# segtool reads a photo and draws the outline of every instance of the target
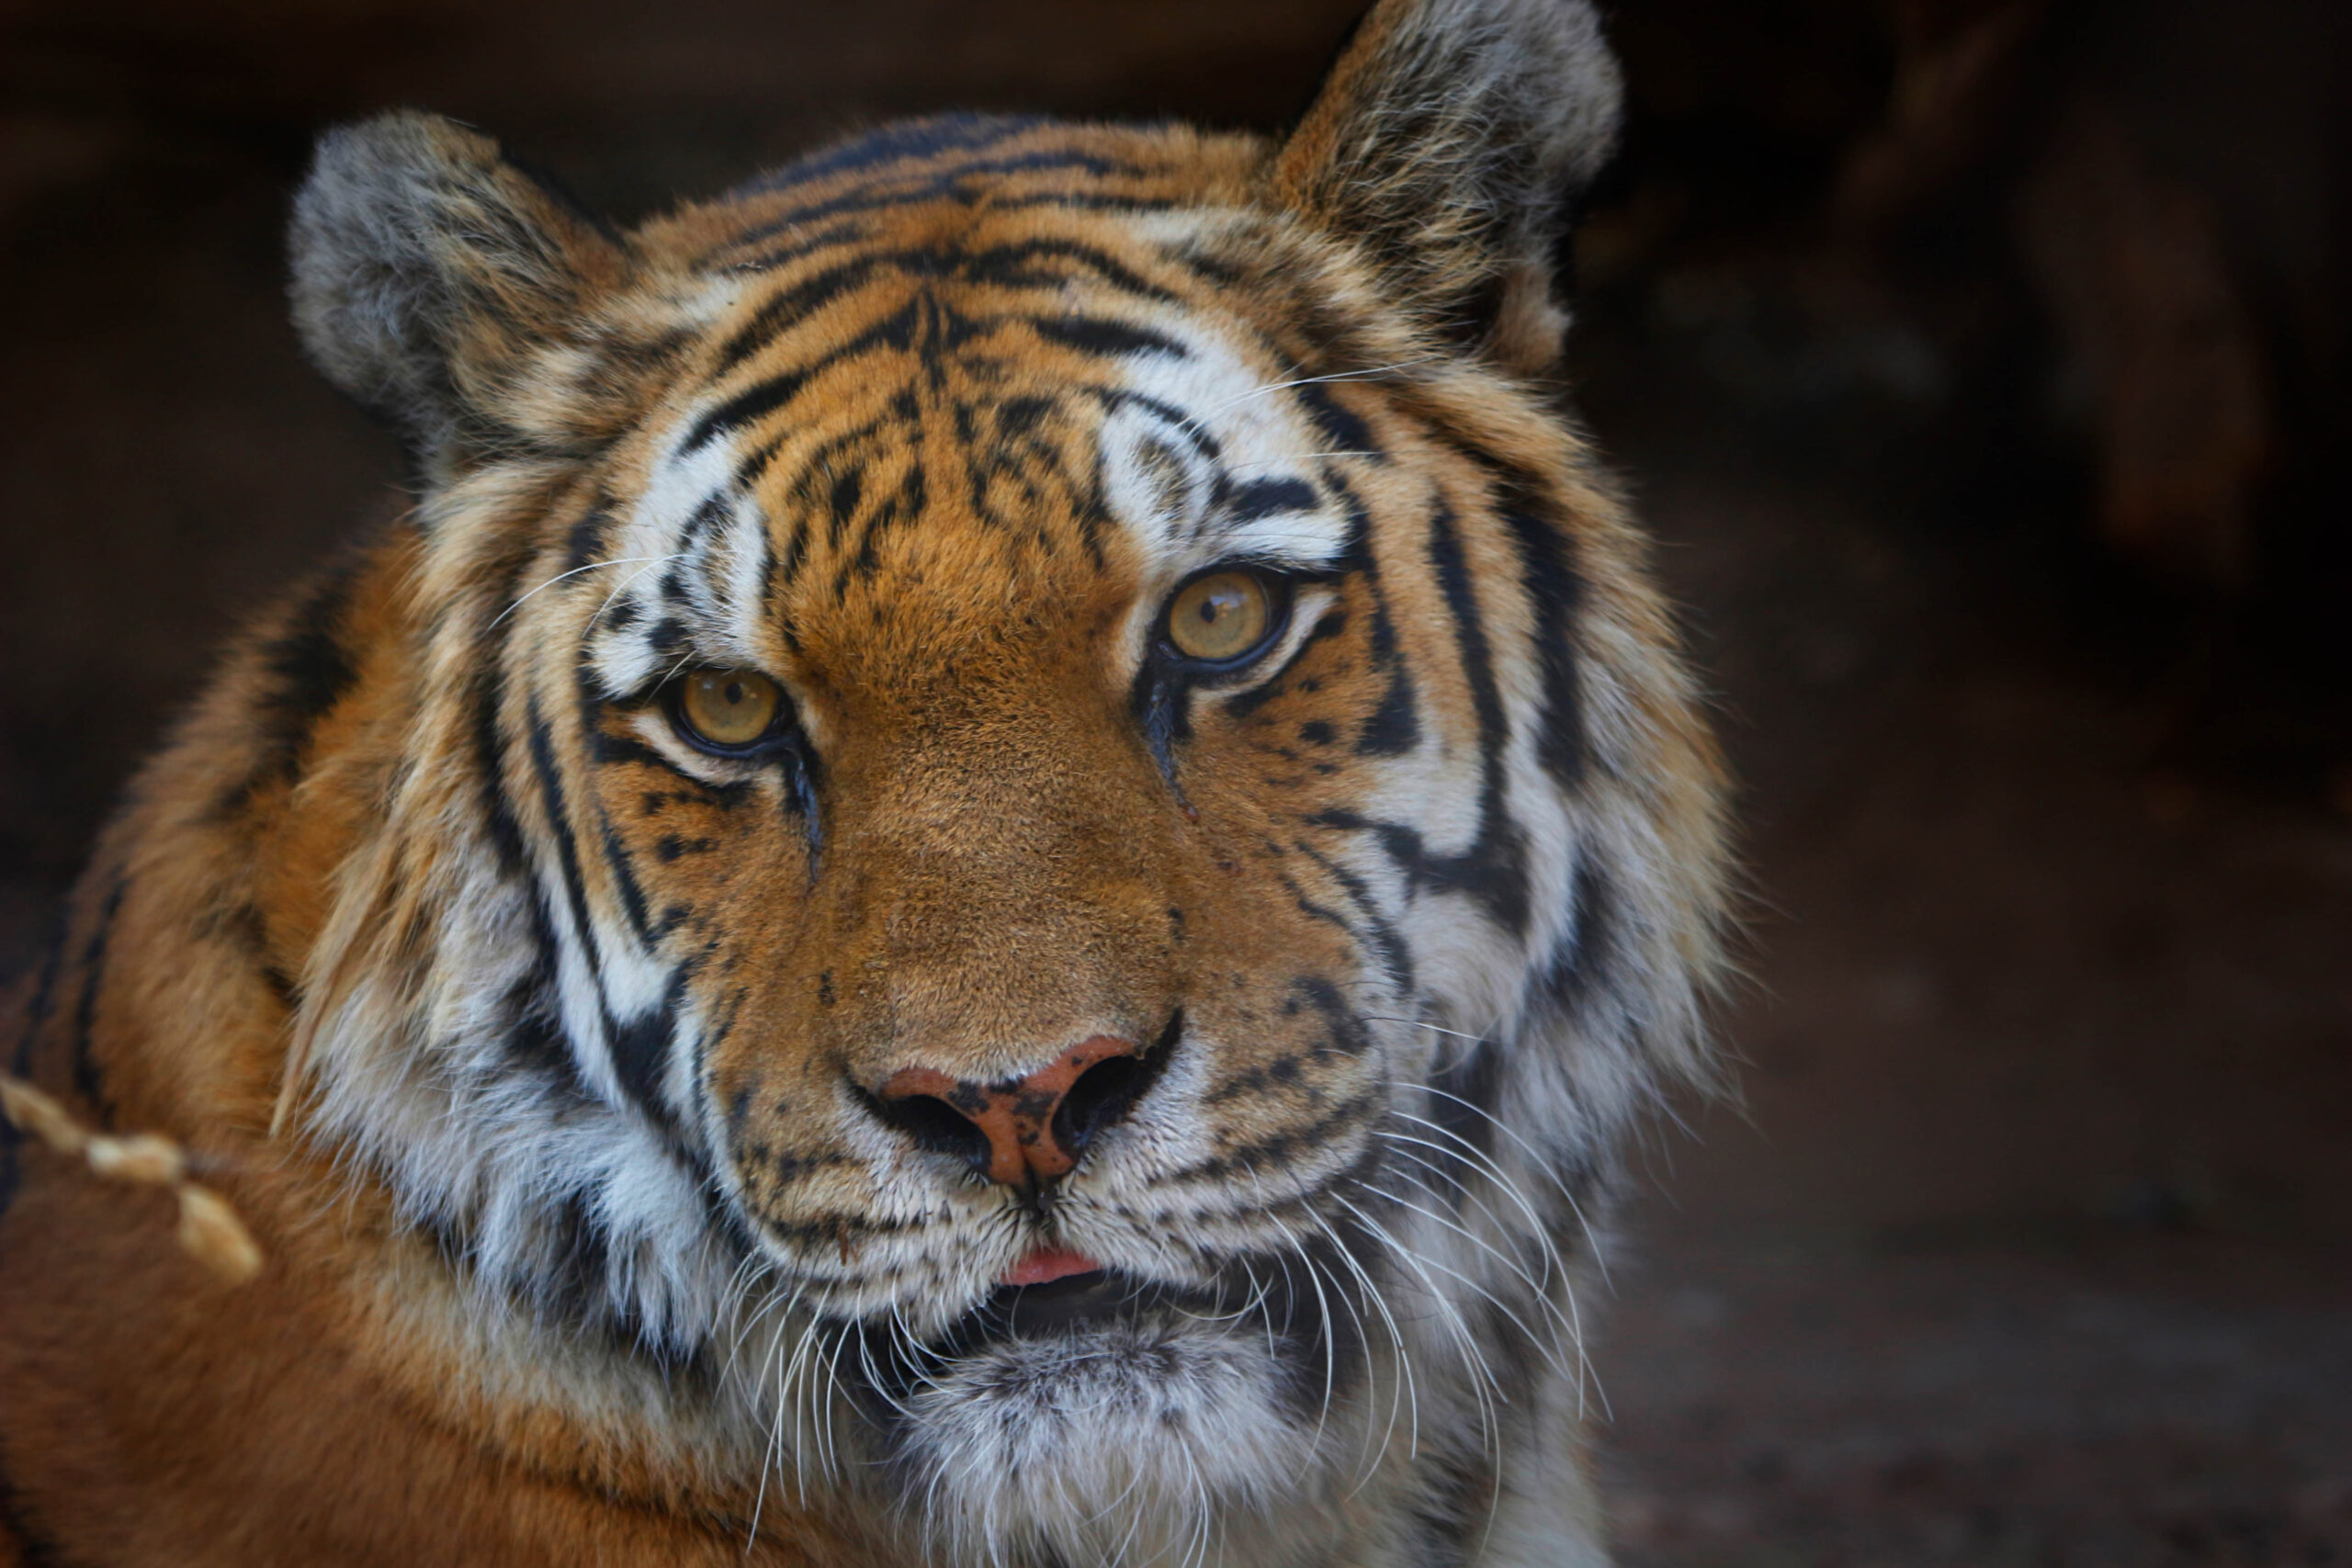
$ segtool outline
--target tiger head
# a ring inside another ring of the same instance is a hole
[[[623,234],[599,223],[468,129],[402,113],[328,136],[297,206],[293,298],[313,358],[404,431],[419,463],[413,717],[377,838],[344,866],[303,983],[288,1103],[301,1126],[377,1173],[466,1287],[660,1388],[820,1495],[865,1498],[959,1561],[1143,1561],[1218,1537],[1231,1561],[1292,1561],[1313,1534],[1472,1530],[1565,1506],[1580,1381],[1573,1288],[1625,1122],[1662,1086],[1703,1072],[1695,1010],[1712,968],[1721,855],[1716,770],[1636,539],[1559,402],[1555,269],[1569,204],[1611,148],[1619,78],[1582,0],[1386,0],[1287,140],[973,117],[893,125]]]

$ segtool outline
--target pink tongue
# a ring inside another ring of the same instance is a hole
[[[1023,1287],[1044,1284],[1074,1275],[1100,1270],[1103,1265],[1078,1252],[1057,1247],[1039,1247],[1009,1269],[1000,1281],[1003,1286]]]

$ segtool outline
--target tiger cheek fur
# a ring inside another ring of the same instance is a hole
[[[1628,1129],[1667,1090],[1711,1080],[1699,1008],[1715,976],[1725,860],[1719,770],[1635,532],[1559,401],[1554,257],[1617,124],[1618,78],[1586,0],[1381,0],[1286,139],[952,116],[885,128],[619,234],[454,122],[406,113],[329,135],[296,208],[294,315],[319,367],[408,436],[421,504],[256,627],[136,791],[78,892],[7,1064],[94,1123],[170,1132],[253,1221],[271,1258],[244,1306],[180,1292],[146,1239],[35,1149],[1,1154],[0,1557],[136,1562],[460,1562],[1371,1568],[1603,1562],[1606,1535],[1585,1472],[1581,1297]]]

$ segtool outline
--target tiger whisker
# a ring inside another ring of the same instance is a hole
[[[1430,1298],[1440,1309],[1442,1321],[1472,1377],[1471,1391],[1479,1409],[1483,1452],[1491,1443],[1496,1462],[1499,1467],[1499,1424],[1493,1408],[1494,1399],[1508,1400],[1492,1368],[1451,1297],[1431,1280],[1422,1259],[1360,1208],[1334,1191],[1333,1199],[1349,1212],[1404,1265],[1420,1278]]]
[[[1365,1296],[1384,1321],[1398,1359],[1400,1379],[1392,1394],[1389,1420],[1382,1437],[1381,1451],[1385,1453],[1393,1436],[1399,1395],[1405,1403],[1408,1427],[1408,1459],[1418,1458],[1419,1427],[1419,1393],[1408,1347],[1382,1292],[1325,1216],[1313,1213],[1314,1219],[1330,1239],[1336,1253],[1355,1277]],[[1373,1478],[1377,1470],[1376,1456],[1350,1495],[1361,1491]]]
[[[679,555],[674,554],[650,558],[617,558],[594,562],[556,574],[516,598],[491,622],[485,630],[493,629],[532,597],[562,581],[587,572],[620,565],[643,564],[657,564],[679,558]]]
[[[1380,1135],[1396,1144],[1415,1145],[1442,1155],[1495,1181],[1530,1215],[1532,1235],[1544,1250],[1544,1278],[1533,1285],[1548,1314],[1557,1321],[1561,1310],[1550,1302],[1545,1288],[1555,1276],[1567,1304],[1565,1326],[1577,1353],[1579,1416],[1587,1381],[1594,1372],[1585,1343],[1574,1278],[1550,1237],[1547,1226],[1534,1215],[1513,1182],[1490,1162],[1483,1167],[1461,1153],[1392,1130],[1378,1129]],[[1502,1228],[1491,1209],[1456,1179],[1446,1175],[1420,1156],[1407,1150],[1404,1156],[1423,1168],[1441,1176]],[[1432,1130],[1453,1136],[1449,1130],[1432,1126]]]
[[[1530,1197],[1498,1163],[1450,1128],[1394,1107],[1389,1114],[1462,1145],[1456,1150],[1389,1129],[1380,1129],[1382,1136],[1423,1147],[1452,1158],[1485,1178],[1515,1204],[1529,1223],[1532,1234],[1544,1250],[1546,1281],[1555,1273],[1567,1278],[1566,1263],[1550,1235],[1551,1223],[1537,1212]]]
[[[1323,1289],[1318,1269],[1305,1248],[1303,1242],[1295,1235],[1289,1238],[1291,1248],[1296,1252],[1315,1291],[1324,1327],[1321,1337],[1324,1349],[1324,1385],[1314,1440],[1319,1450],[1327,1426],[1335,1392],[1336,1375],[1336,1352],[1329,1325],[1330,1318],[1329,1303]]]
[[[1549,1227],[1535,1216],[1531,1201],[1496,1161],[1451,1129],[1392,1107],[1391,1114],[1461,1145],[1468,1153],[1461,1154],[1417,1140],[1436,1152],[1444,1152],[1486,1175],[1529,1215],[1534,1234],[1547,1251],[1547,1277],[1555,1265],[1561,1278],[1578,1360],[1577,1394],[1580,1416],[1588,1378],[1607,1414],[1610,1406],[1585,1347],[1580,1307],[1575,1292],[1573,1277],[1550,1237]],[[1605,1285],[1608,1281],[1605,1259],[1600,1255],[1598,1240],[1572,1192],[1546,1167],[1539,1166],[1563,1195],[1585,1234]],[[1533,1158],[1536,1153],[1488,1112],[1442,1090],[1430,1090],[1483,1115],[1487,1122],[1512,1137]]]
[[[1424,1084],[1426,1092],[1440,1096],[1476,1113],[1514,1143],[1526,1154],[1535,1168],[1558,1190],[1583,1228],[1596,1265],[1606,1284],[1609,1280],[1605,1251],[1577,1198],[1543,1154],[1514,1130],[1487,1111],[1451,1092]]]
[[[1374,1128],[1375,1133],[1392,1143],[1424,1149],[1456,1162],[1493,1185],[1517,1207],[1543,1251],[1545,1283],[1555,1273],[1566,1274],[1566,1265],[1550,1235],[1550,1222],[1538,1212],[1521,1186],[1498,1164],[1449,1129],[1393,1107],[1389,1114],[1464,1144],[1467,1154],[1392,1128]],[[1443,1178],[1494,1222],[1498,1231],[1506,1228],[1491,1208],[1460,1179],[1446,1173]],[[1439,1169],[1416,1156],[1408,1156],[1435,1174]]]
[[[1197,435],[1209,436],[1206,421],[1242,403],[1283,390],[1308,385],[1376,379],[1413,367],[1433,362],[1443,356],[1432,355],[1362,370],[1335,372],[1262,384],[1219,402],[1194,415],[1189,415],[1179,423],[1179,428],[1189,428]]]
[[[1487,1109],[1430,1083],[1413,1085],[1426,1093],[1441,1097],[1472,1112],[1517,1145],[1527,1155],[1536,1169],[1558,1190],[1585,1231],[1597,1267],[1600,1269],[1604,1283],[1609,1282],[1605,1251],[1576,1196],[1554,1168],[1553,1162],[1518,1133]],[[1367,1021],[1397,1023],[1482,1044],[1490,1043],[1489,1036],[1451,1030],[1419,1020],[1363,1014]]]
[[[1560,1318],[1561,1327],[1566,1327],[1566,1319],[1540,1292],[1533,1277],[1493,1246],[1459,1224],[1358,1178],[1354,1184],[1395,1204],[1454,1232],[1495,1258],[1529,1286],[1536,1301]],[[1568,1369],[1560,1362],[1555,1346],[1547,1351],[1543,1339],[1509,1305],[1476,1281],[1441,1263],[1431,1263],[1496,1307],[1565,1376]]]

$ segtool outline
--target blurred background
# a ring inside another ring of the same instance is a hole
[[[2352,6],[2325,0],[1614,0],[1634,100],[1628,145],[1576,238],[1575,396],[1650,517],[1741,776],[1752,902],[1745,982],[1722,1020],[1746,1070],[1743,1106],[1692,1108],[1646,1144],[1600,1364],[1611,1416],[1605,1461],[1631,1564],[2352,1563]],[[23,964],[127,771],[199,680],[224,629],[362,516],[401,504],[394,446],[305,369],[283,315],[281,225],[314,130],[395,103],[437,107],[494,130],[624,220],[718,187],[848,126],[949,106],[1277,126],[1301,108],[1360,0],[11,0],[0,18],[0,972]]]

